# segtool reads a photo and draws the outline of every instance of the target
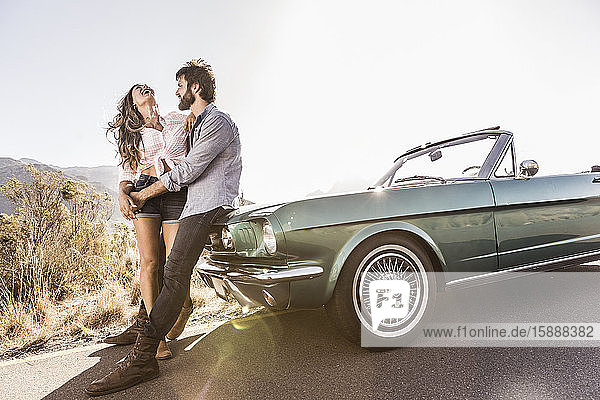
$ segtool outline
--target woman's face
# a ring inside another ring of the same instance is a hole
[[[133,102],[138,108],[144,106],[148,106],[153,107],[156,103],[154,96],[154,90],[145,84],[141,84],[135,86],[132,92]]]

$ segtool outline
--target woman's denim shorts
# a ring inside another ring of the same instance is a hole
[[[160,218],[163,223],[173,223],[178,222],[186,202],[187,196],[187,188],[185,187],[177,192],[168,192],[147,201],[143,206],[136,214],[136,218]],[[131,192],[138,192],[158,181],[158,178],[150,175],[141,174],[139,178],[135,183],[134,188]]]

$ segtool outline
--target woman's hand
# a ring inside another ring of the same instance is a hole
[[[132,198],[128,195],[122,192],[119,195],[118,199],[121,213],[126,220],[136,219],[134,212],[136,206]]]
[[[196,120],[196,116],[195,116],[192,111],[188,116],[186,120],[185,125],[184,131],[188,133],[190,133],[192,130]]]
[[[137,211],[141,210],[147,199],[143,194],[142,192],[131,192],[130,195],[131,200],[132,198],[133,204],[133,208]]]

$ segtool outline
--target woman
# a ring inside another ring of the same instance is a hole
[[[135,323],[120,335],[104,339],[106,343],[123,344],[134,344],[137,333],[141,332],[160,290],[159,281],[159,270],[164,262],[160,256],[161,247],[160,232],[162,227],[166,255],[170,253],[179,224],[178,220],[185,204],[187,192],[185,188],[178,192],[169,192],[148,201],[140,210],[136,210],[129,193],[133,191],[139,191],[157,181],[159,176],[168,171],[185,157],[187,150],[187,136],[186,129],[192,126],[195,118],[192,113],[186,120],[186,116],[175,112],[160,117],[153,89],[144,84],[136,84],[128,92],[118,105],[118,113],[110,123],[107,132],[113,132],[120,156],[119,197],[120,210],[126,219],[132,220],[135,228],[140,259],[140,286],[143,303]],[[174,339],[180,335],[193,308],[189,292],[177,321],[166,337]],[[164,339],[159,346],[156,357],[161,360],[173,356]]]

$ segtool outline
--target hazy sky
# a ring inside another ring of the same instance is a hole
[[[59,166],[94,166],[116,163],[114,147],[107,142],[102,129],[114,115],[117,100],[137,81],[154,86],[162,114],[176,109],[174,72],[188,59],[202,57],[214,66],[217,82],[217,105],[231,114],[241,133],[244,166],[242,185],[246,198],[262,202],[301,196],[318,189],[325,191],[337,182],[373,181],[385,172],[398,153],[422,143],[496,125],[516,133],[517,159],[533,158],[540,163],[540,174],[581,172],[600,162],[598,143],[600,99],[600,1],[534,1],[250,1],[104,1],[100,2],[0,0],[0,114],[2,121],[0,156],[32,158]]]

